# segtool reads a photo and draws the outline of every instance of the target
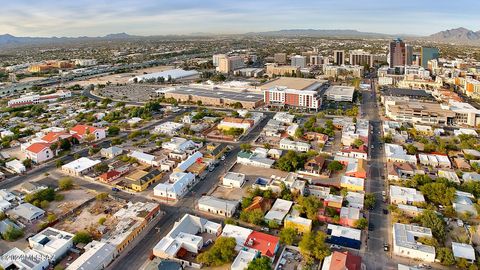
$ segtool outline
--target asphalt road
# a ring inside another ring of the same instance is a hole
[[[388,243],[389,237],[389,223],[388,216],[383,214],[383,209],[387,209],[387,204],[383,202],[382,191],[386,191],[387,186],[383,178],[385,165],[384,160],[384,149],[382,145],[381,136],[382,122],[379,116],[379,108],[376,101],[376,95],[374,90],[370,91],[363,91],[362,98],[361,112],[365,114],[364,118],[370,121],[371,129],[370,141],[369,145],[370,149],[370,158],[369,163],[370,173],[366,182],[366,192],[374,194],[377,202],[373,210],[369,210],[369,222],[373,230],[368,231],[368,236],[367,245],[365,251],[364,262],[368,269],[372,269],[376,270],[393,268],[396,265],[390,260],[388,252],[384,251],[383,243]],[[374,84],[372,89],[375,89]]]
[[[140,269],[142,265],[146,262],[154,247],[168,232],[172,228],[173,224],[187,213],[203,216],[203,214],[195,210],[195,206],[197,201],[203,194],[207,193],[219,184],[219,180],[236,161],[236,157],[240,149],[240,144],[245,143],[250,143],[257,138],[268,121],[274,115],[271,113],[267,113],[265,118],[250,132],[237,142],[228,144],[233,148],[226,156],[225,160],[221,162],[213,172],[208,173],[206,178],[195,186],[180,200],[174,205],[165,203],[161,203],[161,210],[166,213],[155,225],[148,228],[137,238],[142,238],[138,244],[132,243],[128,251],[122,253],[107,269],[121,270]],[[207,219],[216,220],[210,216]]]

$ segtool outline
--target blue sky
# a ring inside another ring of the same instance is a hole
[[[470,0],[352,0],[253,0],[171,0],[46,0],[0,0],[0,34],[7,33],[18,36],[97,36],[112,33],[125,32],[138,35],[186,34],[197,32],[220,33],[218,34],[301,28],[326,29],[353,29],[361,31],[395,34],[410,34],[425,35],[451,28],[465,27],[476,31],[480,30],[480,19],[477,14],[480,9],[480,1]]]

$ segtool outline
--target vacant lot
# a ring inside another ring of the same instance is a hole
[[[59,192],[59,194],[63,195],[64,199],[58,202],[56,201],[51,202],[49,206],[48,211],[55,213],[56,216],[60,216],[77,207],[81,205],[90,199],[95,197],[95,193],[81,189],[74,189],[72,190]]]
[[[111,200],[106,201],[94,201],[90,203],[86,206],[77,212],[73,216],[62,222],[61,222],[54,226],[59,229],[71,232],[75,232],[81,230],[87,230],[90,228],[100,226],[99,221],[102,217],[106,219],[104,225],[110,224],[108,219],[111,214],[117,211],[122,207],[121,203]]]

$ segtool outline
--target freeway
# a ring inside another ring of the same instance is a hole
[[[240,149],[240,144],[245,143],[250,143],[257,138],[264,127],[273,114],[265,114],[267,115],[252,131],[235,143],[230,144],[233,148],[226,156],[226,158],[216,170],[208,174],[205,180],[201,181],[184,197],[175,204],[162,203],[161,209],[165,214],[155,225],[148,228],[138,236],[141,244],[137,243],[131,243],[129,250],[122,253],[119,258],[114,261],[107,269],[118,270],[140,269],[142,265],[146,262],[153,248],[168,232],[172,227],[174,223],[187,213],[203,216],[201,212],[195,211],[196,201],[202,196],[215,188],[218,184],[219,180],[236,161],[236,157]],[[209,216],[210,221],[216,219]]]

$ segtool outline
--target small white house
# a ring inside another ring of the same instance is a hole
[[[238,207],[239,203],[238,201],[234,201],[226,200],[210,196],[202,196],[198,201],[197,205],[199,210],[205,212],[217,215],[229,217],[233,216],[233,215]]]
[[[228,187],[241,188],[245,182],[245,174],[238,173],[232,172],[228,172],[223,178],[223,185]]]
[[[22,173],[26,171],[26,167],[20,161],[16,159],[10,161],[5,163],[6,168],[11,170],[17,173]]]

